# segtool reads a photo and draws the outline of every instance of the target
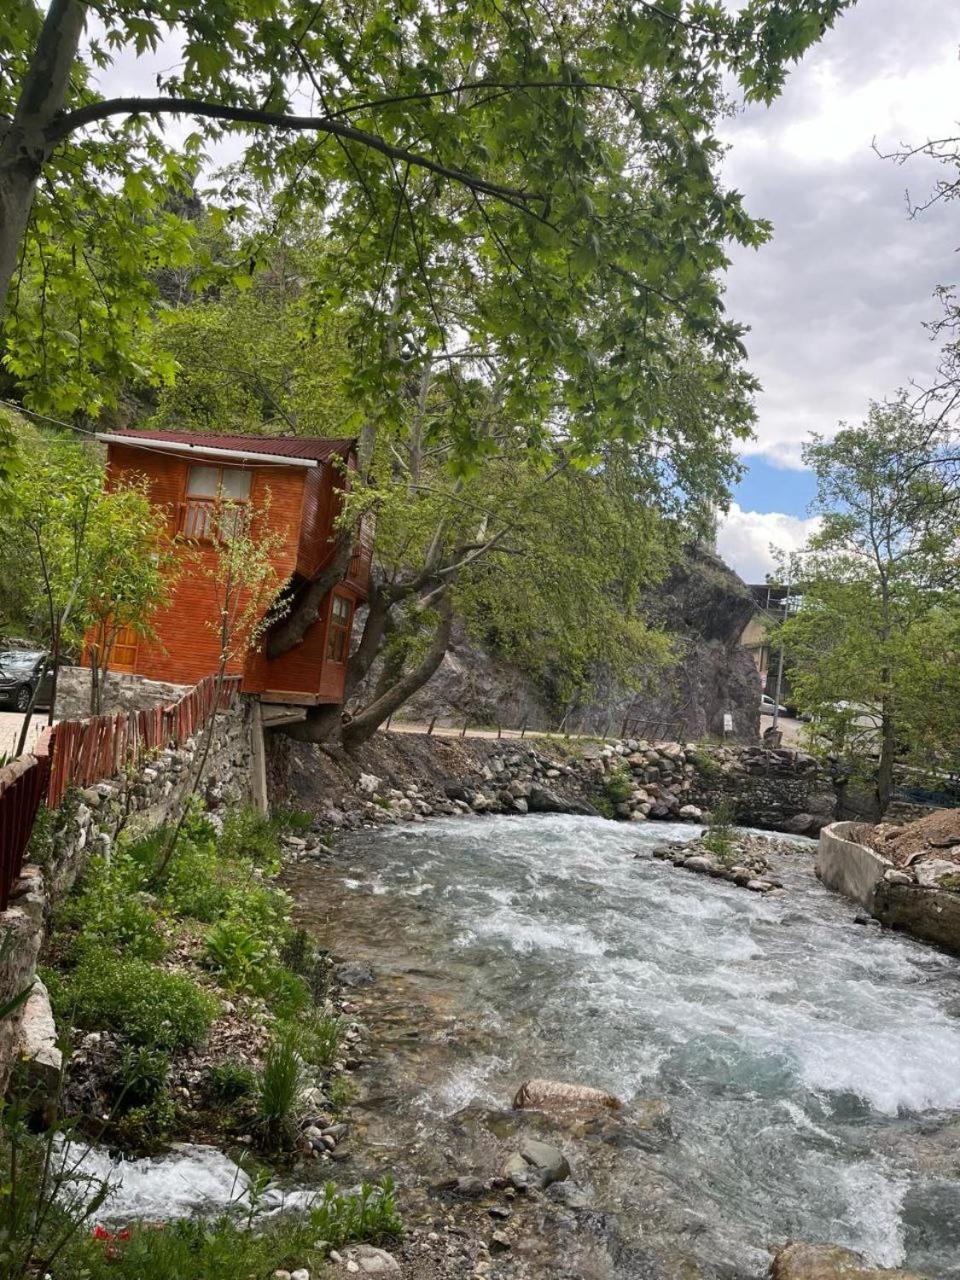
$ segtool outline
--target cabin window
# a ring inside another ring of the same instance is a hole
[[[334,594],[331,604],[331,613],[328,631],[326,658],[330,661],[338,663],[345,663],[348,653],[352,607],[349,598]]]
[[[189,467],[186,491],[186,500],[182,505],[180,532],[185,536],[199,539],[228,538],[235,532],[241,511],[233,504],[248,503],[250,494],[251,472],[243,468],[206,465],[194,465]]]

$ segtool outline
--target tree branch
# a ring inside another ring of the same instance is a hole
[[[79,129],[117,115],[187,115],[296,132],[324,132],[347,141],[351,141],[400,162],[425,169],[477,192],[496,198],[532,214],[529,203],[545,201],[542,196],[491,182],[464,170],[442,164],[414,151],[393,145],[374,135],[327,116],[296,116],[254,108],[207,102],[201,99],[162,96],[151,98],[136,97],[105,99],[59,116],[45,130],[46,139],[51,146]]]

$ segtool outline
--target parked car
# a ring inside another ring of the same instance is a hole
[[[786,707],[775,703],[774,699],[764,693],[761,697],[761,702],[760,711],[761,715],[773,715],[775,707],[779,716],[787,716],[788,714]]]
[[[19,711],[25,711],[29,705],[35,688],[40,681],[45,652],[41,650],[0,650],[0,705],[10,706]],[[48,671],[43,679],[35,705],[49,705],[49,699],[52,689],[52,674]]]

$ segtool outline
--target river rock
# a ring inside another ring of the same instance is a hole
[[[357,1258],[362,1272],[366,1274],[382,1274],[401,1271],[400,1264],[394,1256],[385,1250],[369,1245],[361,1245],[357,1252]]]
[[[683,864],[684,867],[693,871],[704,872],[709,873],[717,869],[717,864],[714,859],[706,855],[692,855],[684,859]]]
[[[778,1251],[774,1259],[771,1274],[772,1280],[933,1280],[918,1273],[870,1267],[861,1255],[843,1247],[831,1245],[819,1245],[791,1242]]]
[[[940,886],[941,881],[948,877],[960,878],[960,864],[942,859],[932,859],[914,864],[914,869],[917,881],[921,886],[929,888],[936,888]]]
[[[792,834],[803,834],[816,824],[816,819],[810,813],[802,812],[787,819],[782,825],[782,829]]]
[[[602,1090],[593,1087],[534,1078],[521,1084],[513,1100],[514,1109],[578,1110],[619,1109],[622,1105],[618,1098]]]
[[[563,1181],[570,1175],[570,1165],[560,1149],[541,1140],[525,1137],[520,1144],[520,1154],[527,1163],[543,1175],[542,1180],[544,1186]]]

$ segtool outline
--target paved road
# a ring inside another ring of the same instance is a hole
[[[789,717],[780,717],[778,726],[782,733],[784,746],[791,747],[800,746],[800,733],[804,726],[800,721]],[[472,738],[496,739],[500,736],[504,739],[520,739],[521,730],[504,728],[499,735],[497,729],[481,728],[467,728],[466,736]],[[425,722],[401,722],[393,721],[390,726],[391,732],[425,734],[430,726]],[[462,726],[444,726],[437,724],[433,731],[434,736],[458,738],[462,736]],[[565,735],[529,729],[525,732],[527,738],[552,738],[563,739]],[[771,717],[761,717],[760,726],[761,732],[772,724]],[[569,734],[570,738],[584,737],[591,740],[597,740],[597,735]]]
[[[22,724],[22,715],[16,712],[0,711],[0,754],[12,754],[16,748]],[[46,712],[32,718],[28,736],[28,749],[36,739],[46,728]]]

